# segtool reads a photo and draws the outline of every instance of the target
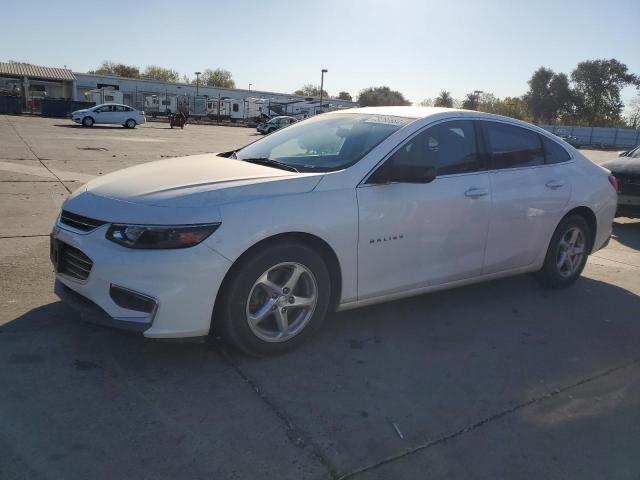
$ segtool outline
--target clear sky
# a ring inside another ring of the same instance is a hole
[[[104,59],[142,66],[153,64],[172,68],[192,77],[195,70],[220,67],[231,71],[238,87],[283,92],[292,92],[306,83],[320,84],[320,68],[327,68],[325,87],[333,96],[343,89],[355,96],[364,87],[385,85],[400,91],[414,103],[437,95],[440,90],[450,90],[456,99],[473,90],[482,90],[500,97],[524,94],[530,74],[541,65],[569,74],[580,60],[614,57],[627,64],[631,71],[640,75],[640,0],[517,0],[511,1],[351,0],[139,1],[80,2],[74,1],[34,0],[7,2],[2,8],[2,41],[0,45],[0,61],[15,60],[50,66],[63,66],[82,72],[98,67]],[[624,89],[625,101],[637,94],[634,88]]]

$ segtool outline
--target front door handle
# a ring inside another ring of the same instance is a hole
[[[558,189],[564,186],[564,182],[555,180],[549,180],[545,185],[546,187],[551,189],[553,190]]]
[[[465,192],[465,196],[476,199],[485,196],[489,193],[487,189],[479,188],[471,188],[466,191]]]

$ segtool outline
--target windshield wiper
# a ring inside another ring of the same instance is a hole
[[[254,163],[268,166],[294,172],[299,172],[299,170],[294,167],[279,161],[268,158],[244,158],[240,160],[242,160],[250,163]]]

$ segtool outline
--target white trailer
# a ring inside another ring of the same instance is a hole
[[[144,98],[144,110],[148,113],[166,114],[169,115],[178,112],[177,95],[155,94],[147,94]]]
[[[85,100],[89,102],[93,102],[97,105],[105,103],[116,103],[123,104],[123,93],[120,91],[113,88],[102,88],[100,89],[96,89],[90,90],[84,93]]]

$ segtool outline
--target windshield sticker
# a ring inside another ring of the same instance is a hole
[[[384,115],[372,115],[365,119],[363,123],[371,123],[400,126],[403,126],[409,123],[414,119],[403,117],[392,116]]]

